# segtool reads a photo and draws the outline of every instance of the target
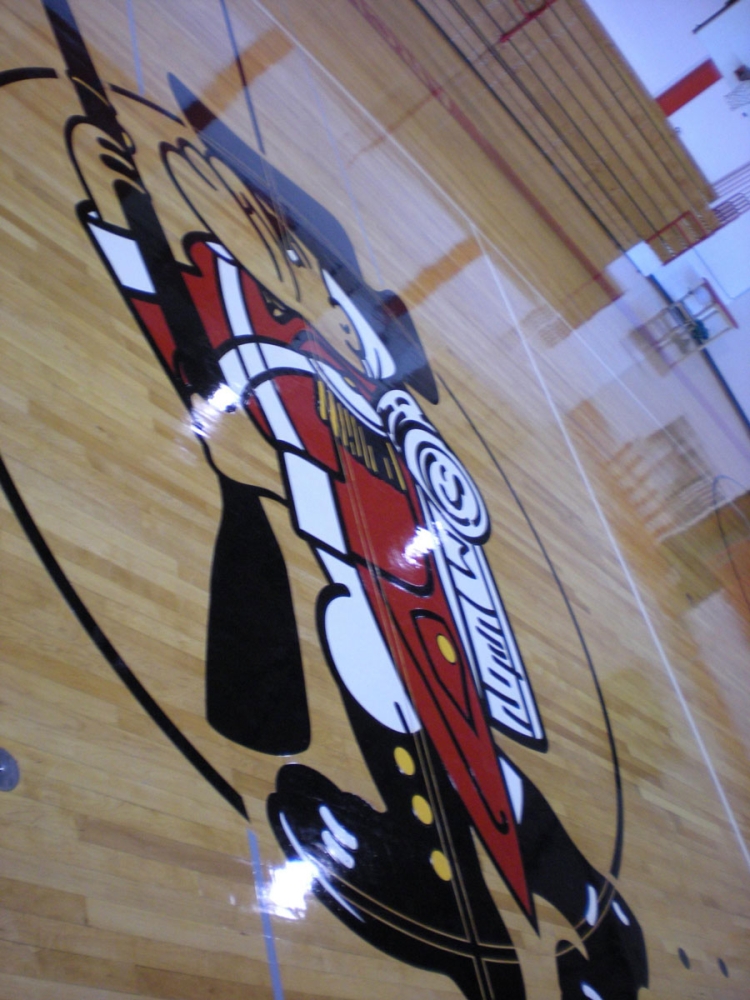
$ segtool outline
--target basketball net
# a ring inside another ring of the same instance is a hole
[[[725,96],[729,106],[733,110],[750,104],[750,80],[743,80]]]

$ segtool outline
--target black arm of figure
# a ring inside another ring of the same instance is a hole
[[[300,753],[310,744],[310,724],[299,642],[285,561],[261,503],[257,488],[230,479],[217,471],[223,497],[223,515],[216,542],[212,572],[206,660],[206,694],[207,718],[212,727],[232,741],[260,752],[275,754]]]

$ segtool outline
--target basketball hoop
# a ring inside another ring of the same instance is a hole
[[[734,74],[739,82],[726,96],[730,109],[734,110],[750,104],[750,69],[744,64],[735,70]]]

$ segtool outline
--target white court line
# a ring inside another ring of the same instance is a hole
[[[601,521],[607,536],[646,624],[647,628],[686,717],[730,824],[736,836],[744,860],[750,869],[750,853],[689,706],[678,681],[677,677],[641,597],[639,589],[619,546],[557,407],[526,338],[516,320],[512,305],[500,280],[497,269],[489,257],[481,234],[475,230],[494,282],[514,322],[519,338],[582,479]]]
[[[255,5],[267,16],[345,97],[400,153],[426,181],[430,187],[462,217],[482,249],[493,279],[508,310],[527,356],[600,519],[661,660],[686,717],[730,824],[736,836],[744,860],[750,869],[750,854],[692,713],[681,689],[675,673],[646,609],[635,581],[626,562],[545,381],[539,369],[536,359],[523,334],[514,311],[487,252],[487,244],[502,258],[504,263],[553,313],[557,313],[543,297],[468,216],[399,142],[386,132],[374,116],[346,91],[342,84],[302,45],[292,32],[267,10],[260,0],[254,0]],[[353,197],[348,180],[347,187],[349,196]],[[363,237],[366,241],[368,236],[363,232]]]
[[[144,79],[138,41],[135,13],[133,4],[133,0],[127,0],[127,10],[134,66],[137,84],[138,92],[140,96],[144,96],[145,90]]]
[[[338,167],[359,228],[367,250],[370,261],[381,287],[384,287],[384,280],[377,261],[375,252],[366,229],[354,191],[339,147],[330,124],[323,97],[313,76],[310,64],[310,55],[304,47],[299,46],[305,68],[319,113]]]
[[[612,369],[607,362],[586,339],[579,330],[567,322],[562,315],[550,306],[551,312],[567,326],[570,335],[574,336],[607,373],[611,379],[610,385],[618,383],[622,389],[633,401],[638,408],[643,411],[657,429],[665,434],[670,443],[696,474],[703,475],[703,470],[670,429],[669,424],[664,424],[618,373]],[[494,251],[504,258],[503,253],[488,240],[487,241]],[[714,468],[712,472],[714,477],[724,475],[721,470]],[[536,354],[543,356],[535,345],[532,349]],[[737,448],[742,458],[746,458],[741,448]],[[730,438],[731,445],[737,447],[734,439]],[[617,303],[613,303],[605,309],[616,307]],[[741,492],[748,489],[738,484]],[[714,419],[714,425],[718,422]]]
[[[274,1000],[284,1000],[284,994],[275,940],[269,910],[264,894],[264,883],[262,861],[257,836],[253,830],[248,827],[247,836],[254,879],[257,903],[260,912],[261,922]]]
[[[573,326],[556,310],[547,302],[552,313],[557,319],[561,320],[568,330],[588,351],[611,377],[612,381],[620,384],[625,392],[632,398],[635,403],[653,422],[656,427],[664,432],[675,447],[688,461],[692,461],[689,455],[670,431],[668,426],[664,425],[648,406],[627,383],[607,362],[586,339],[582,334],[579,328]],[[628,314],[632,309],[626,311],[624,302],[621,306],[618,300],[596,313],[589,322],[606,310],[617,308],[625,317],[629,325],[635,327],[638,321],[636,316],[633,320]],[[485,236],[485,240],[489,243],[493,250],[505,260],[504,254]],[[749,457],[732,437],[731,442],[744,458]],[[520,278],[533,293],[540,295],[521,275]],[[535,353],[542,354],[535,346]],[[701,471],[695,463],[695,471]],[[714,470],[718,476],[722,472]],[[644,362],[635,362],[639,365]]]

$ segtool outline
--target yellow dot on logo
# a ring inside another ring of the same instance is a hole
[[[442,633],[437,636],[437,646],[443,656],[449,663],[453,664],[457,662],[457,656],[455,648],[447,637]]]
[[[442,851],[434,850],[430,856],[430,861],[438,877],[445,881],[450,881],[452,877],[451,868],[449,863]]]
[[[422,795],[415,795],[412,800],[412,807],[414,814],[423,824],[428,825],[433,822],[433,814],[430,806],[427,800]]]
[[[413,758],[409,752],[403,747],[397,747],[394,751],[394,755],[397,766],[402,773],[408,776],[414,775],[416,771],[416,766]]]

